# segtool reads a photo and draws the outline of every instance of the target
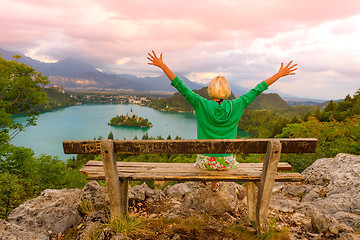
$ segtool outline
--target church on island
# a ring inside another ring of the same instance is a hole
[[[128,113],[124,116],[125,115],[117,115],[117,116],[112,118],[108,124],[108,125],[115,126],[134,127],[138,127],[147,128],[152,127],[152,123],[147,120],[149,119],[145,118],[139,117],[133,114],[133,112],[131,108],[130,115],[130,117]]]

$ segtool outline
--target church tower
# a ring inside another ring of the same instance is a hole
[[[134,118],[133,117],[132,107],[130,113],[130,118]]]

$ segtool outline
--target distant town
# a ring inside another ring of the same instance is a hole
[[[113,103],[144,105],[149,105],[152,100],[155,99],[161,98],[163,97],[155,96],[143,96],[139,94],[141,93],[135,93],[138,95],[120,94],[122,93],[110,92],[92,92],[68,91],[67,94],[77,102],[80,103]]]

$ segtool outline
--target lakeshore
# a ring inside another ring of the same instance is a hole
[[[14,145],[32,148],[36,155],[45,154],[58,156],[63,160],[71,158],[71,155],[64,155],[62,147],[62,141],[67,140],[89,140],[101,138],[106,138],[110,132],[113,132],[114,139],[132,139],[136,138],[141,139],[143,135],[148,134],[148,136],[156,137],[161,136],[166,139],[169,135],[173,140],[177,136],[186,139],[196,139],[196,121],[195,114],[191,113],[163,112],[149,107],[137,105],[117,104],[83,104],[40,114],[37,125],[27,128],[11,141]],[[144,118],[148,118],[150,122],[155,123],[152,128],[117,127],[108,125],[108,122],[115,113],[128,113],[132,108],[134,112],[139,112]],[[19,117],[14,121],[22,123],[27,120],[23,117]],[[238,135],[242,137],[248,136],[248,134],[239,130]]]

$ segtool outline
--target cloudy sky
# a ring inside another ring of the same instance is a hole
[[[360,86],[360,0],[354,0],[178,0],[30,0],[0,0],[0,47],[6,50],[20,52],[30,57],[43,61],[52,62],[69,57],[81,59],[106,72],[133,74],[140,76],[159,76],[161,70],[147,64],[146,53],[153,49],[164,54],[164,60],[173,71],[188,76],[190,80],[207,83],[216,75],[224,75],[233,83],[248,89],[277,72],[281,62],[293,60],[300,66],[296,76],[281,78],[270,89],[299,97],[318,99],[336,99],[343,98],[348,94],[352,95]]]

